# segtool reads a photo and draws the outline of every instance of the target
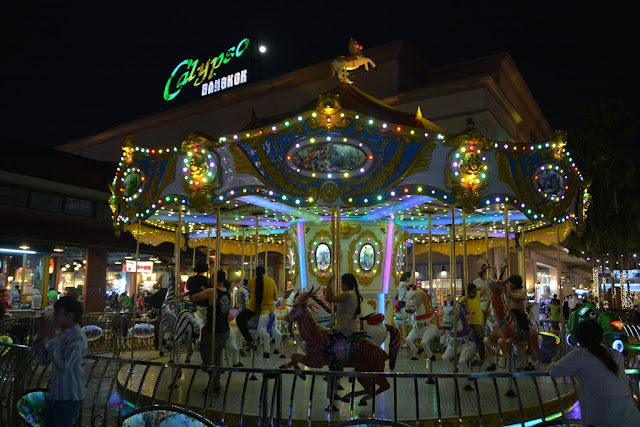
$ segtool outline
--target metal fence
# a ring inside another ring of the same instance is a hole
[[[177,408],[204,417],[217,425],[319,426],[324,425],[425,425],[494,426],[523,425],[536,419],[539,425],[580,425],[580,414],[575,405],[577,398],[575,378],[552,379],[544,372],[525,372],[458,374],[448,373],[366,373],[237,368],[163,363],[89,354],[86,367],[87,393],[79,422],[81,426],[118,426],[136,410]],[[17,400],[28,391],[47,388],[51,366],[39,366],[30,348],[19,341],[27,341],[37,327],[37,318],[28,323],[9,321],[0,322],[0,327],[11,327],[18,344],[0,344],[0,426],[25,425],[16,409]],[[371,381],[389,382],[389,389],[361,405],[361,398],[354,398],[346,404],[339,397],[349,396]],[[628,375],[636,398],[638,391],[638,370],[628,370]],[[222,391],[218,394],[214,393],[215,374],[221,374]],[[100,318],[92,320],[89,315],[84,321],[99,326]],[[107,318],[104,330],[117,328],[110,326]]]

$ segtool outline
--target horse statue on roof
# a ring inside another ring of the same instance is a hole
[[[441,317],[434,311],[430,294],[418,287],[417,289],[408,291],[405,297],[406,304],[403,310],[408,314],[414,314],[414,324],[413,328],[406,338],[406,341],[413,353],[411,360],[417,360],[418,349],[414,340],[421,339],[421,346],[426,353],[427,357],[434,361],[435,357],[432,352],[430,346],[431,342],[437,337],[443,336],[444,330],[441,325]]]
[[[369,64],[377,71],[376,65],[370,58],[363,56],[362,51],[363,47],[359,42],[354,40],[351,38],[348,45],[349,55],[339,56],[331,63],[331,75],[332,77],[337,74],[338,78],[342,83],[353,84],[352,77],[354,76],[348,72],[358,68],[364,65],[366,71],[369,72]]]
[[[282,369],[293,367],[300,371],[300,363],[311,368],[322,368],[328,364],[321,347],[321,343],[330,330],[318,324],[311,315],[308,308],[308,300],[316,292],[313,288],[301,296],[287,316],[287,321],[291,329],[296,321],[301,337],[307,344],[307,354],[292,353],[291,361],[281,366]],[[394,369],[396,360],[392,350],[388,354],[377,344],[362,333],[338,341],[333,348],[339,358],[338,362],[340,366],[353,368],[357,372],[384,372],[386,361],[388,358],[390,369]],[[366,405],[368,399],[389,389],[390,385],[386,378],[356,378],[365,389],[347,394],[340,399],[344,402],[348,402],[353,398],[363,395],[359,403],[360,406]]]
[[[453,370],[453,361],[456,355],[460,355],[458,362],[458,372],[467,372],[467,363],[477,350],[477,343],[482,339],[477,337],[474,329],[470,327],[467,318],[467,312],[465,306],[454,300],[444,302],[443,311],[442,327],[448,332],[442,335],[441,341],[446,341],[447,348],[442,356],[442,360]],[[456,325],[456,332],[454,333],[454,325]],[[456,340],[458,345],[454,345]]]

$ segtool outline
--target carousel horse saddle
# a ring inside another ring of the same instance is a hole
[[[270,335],[273,329],[274,323],[275,325],[276,316],[274,312],[270,312],[266,310],[262,310],[259,315],[253,316],[248,323],[248,329],[252,329],[257,330],[258,325],[260,316],[268,314],[269,318],[267,325],[267,331]]]
[[[384,315],[381,313],[372,313],[367,315],[360,318],[361,322],[367,322],[367,324],[372,325],[376,325],[384,322]]]
[[[358,332],[344,339],[340,339],[333,347],[333,350],[339,363],[346,362],[349,358],[349,353],[351,349],[355,349],[360,343],[352,343],[353,340],[367,338],[366,332]]]

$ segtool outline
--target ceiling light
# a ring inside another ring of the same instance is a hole
[[[58,245],[56,245],[53,250],[55,252],[60,253],[64,252],[64,248],[62,246]]]
[[[123,258],[126,259],[132,259],[132,257],[130,253],[129,253]]]
[[[28,244],[24,243],[23,243],[18,247],[22,250],[26,250],[30,249],[30,246]]]

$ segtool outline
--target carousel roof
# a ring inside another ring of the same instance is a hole
[[[288,114],[255,120],[237,133],[215,137],[192,133],[179,145],[153,148],[136,146],[132,136],[125,138],[122,157],[112,184],[112,206],[116,230],[133,229],[132,224],[140,221],[149,235],[176,230],[179,206],[183,206],[179,220],[191,239],[206,236],[215,225],[217,207],[221,210],[221,238],[239,238],[245,226],[255,229],[257,221],[261,236],[281,234],[297,221],[318,222],[329,220],[332,207],[339,207],[343,221],[396,222],[420,241],[430,232],[436,242],[449,239],[453,213],[457,227],[464,223],[466,238],[504,237],[506,222],[510,233],[540,229],[553,224],[566,223],[580,227],[588,198],[587,185],[571,156],[565,149],[565,134],[557,131],[554,140],[528,143],[489,140],[473,127],[472,120],[462,132],[450,133],[423,118],[419,110],[413,115],[396,110],[351,85],[343,84]]]

